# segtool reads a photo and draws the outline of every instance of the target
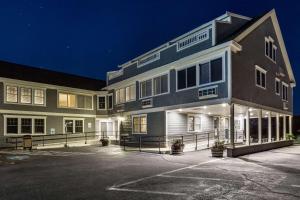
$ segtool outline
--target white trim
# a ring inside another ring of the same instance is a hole
[[[218,97],[218,85],[216,85],[212,86],[203,88],[199,88],[198,93],[198,99],[206,99]],[[212,94],[203,96],[199,96],[199,92],[201,91],[208,90],[211,89],[216,89],[216,94]]]
[[[4,132],[4,136],[14,136],[31,135],[46,135],[46,117],[44,116],[39,116],[21,115],[5,115],[7,114],[3,115],[4,119],[4,128],[3,126]],[[8,135],[7,130],[7,118],[17,118],[18,128],[18,132],[17,134],[9,133]],[[31,133],[21,133],[21,119],[25,119],[24,118],[30,119],[32,120],[31,127]],[[40,133],[36,134],[35,131],[35,119],[44,119],[44,133]]]
[[[138,58],[137,64],[137,68],[140,68],[144,66],[160,59],[160,50],[159,52],[155,52],[145,57],[143,57],[139,59]],[[153,55],[157,56],[153,59],[151,59],[147,61],[144,63],[140,64],[140,61],[143,60],[150,58],[151,56],[155,56]]]
[[[289,85],[286,83],[282,81],[281,84],[282,82],[281,87],[282,101],[287,102],[288,102],[288,98],[289,100],[288,95],[288,91]],[[286,88],[286,92],[285,96],[286,94],[286,99],[284,99],[283,93],[284,95],[283,90],[284,86],[283,88],[284,85]]]
[[[194,33],[176,42],[176,52],[179,52],[190,47],[203,42],[207,40],[209,40],[210,36],[209,35],[209,29],[211,28],[207,28],[205,29]],[[179,47],[180,43],[183,43],[188,41],[192,39],[190,38],[197,38],[192,42],[188,43],[188,44],[181,47]],[[204,39],[200,38],[198,38],[202,36],[204,37]]]
[[[227,74],[228,72],[227,76],[228,80],[227,79],[228,83],[227,87],[228,91],[228,98],[231,99],[232,97],[232,53],[230,48],[227,52],[228,52],[227,55]]]
[[[266,75],[267,71],[257,65],[255,65],[255,85],[258,87],[266,90],[267,80],[267,79]],[[260,73],[260,78],[262,84],[262,76],[261,74],[264,74],[265,76],[265,87],[261,86],[263,85],[258,85],[257,82],[257,71],[261,72]]]
[[[107,110],[107,95],[97,95],[97,110],[102,111]],[[104,97],[105,99],[105,108],[103,109],[99,109],[99,97]]]
[[[148,134],[148,121],[147,114],[135,114],[137,115],[133,115],[131,116],[132,122],[132,133],[133,135],[144,134],[142,135]],[[146,117],[146,123],[147,121],[146,128],[146,132],[144,133],[138,133],[134,132],[134,122],[133,118],[135,118],[136,117],[141,118],[142,117]]]
[[[290,62],[285,45],[278,21],[274,8],[271,11],[266,14],[248,28],[243,32],[237,36],[234,40],[238,42],[239,42],[243,39],[260,25],[265,21],[270,18],[271,18],[275,31],[278,41],[283,57],[285,63],[287,68],[288,74],[292,84],[292,88],[296,86],[296,83],[292,68]]]
[[[74,118],[68,117],[64,117],[63,120],[63,134],[67,133],[65,131],[66,126],[65,125],[65,121],[68,120],[72,120],[73,122],[73,132],[70,134],[80,134],[80,132],[76,132],[75,129],[76,125],[75,124],[76,119],[78,121],[82,121],[83,123],[83,128],[82,132],[83,131],[82,133],[86,132],[85,131],[85,118],[76,118],[72,117]]]
[[[107,106],[107,110],[113,110],[114,106],[114,97],[113,93],[111,93],[107,95]],[[110,95],[112,98],[112,107],[110,108],[108,107],[109,105],[109,99]]]
[[[94,117],[97,115],[93,114],[79,114],[67,113],[49,112],[31,111],[12,110],[8,109],[0,109],[0,113],[5,114],[17,114],[30,115],[34,115],[51,116],[61,116],[80,117]]]

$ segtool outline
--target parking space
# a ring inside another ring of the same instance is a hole
[[[194,152],[188,152],[181,156],[162,155],[156,154],[133,152],[124,152],[118,145],[104,148],[90,147],[45,151],[44,154],[27,155],[28,159],[12,165],[0,164],[0,184],[4,185],[0,191],[1,199],[28,199],[32,198],[38,199],[140,199],[227,199],[300,199],[300,146],[293,146],[236,158],[229,158],[217,159],[210,157],[209,150]]]

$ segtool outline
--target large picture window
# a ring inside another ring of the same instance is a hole
[[[136,98],[136,85],[134,84],[131,85],[124,88],[117,89],[115,92],[116,96],[116,104],[119,104],[135,100]]]
[[[10,135],[13,134],[25,135],[26,134],[46,134],[46,118],[44,117],[38,117],[18,116],[6,116],[4,117],[5,125],[5,130],[4,134]]]
[[[152,79],[148,80],[147,80],[140,83],[141,98],[149,97],[152,96]]]
[[[215,59],[205,63],[199,64],[199,79],[200,85],[221,81],[223,80],[223,69],[222,58],[219,58]]]
[[[147,116],[145,115],[141,115],[137,116],[133,116],[132,123],[133,121],[133,133],[136,134],[146,134],[147,132]]]
[[[69,108],[88,109],[93,109],[93,97],[91,96],[85,95],[81,95],[66,93],[60,92],[58,96],[58,106],[62,108]]]

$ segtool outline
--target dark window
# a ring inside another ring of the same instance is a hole
[[[288,87],[284,85],[282,85],[282,99],[286,101],[288,100]]]
[[[258,70],[256,70],[256,81],[257,85],[261,85],[261,80],[260,71]]]
[[[186,70],[184,69],[185,70],[181,70],[177,72],[177,89],[181,89],[186,88]]]
[[[7,118],[7,131],[6,129],[7,134],[17,134],[18,132],[18,118]]]
[[[269,48],[270,46],[269,51],[269,57],[272,58],[272,48],[273,50],[272,46],[273,48],[272,42],[269,42]]]
[[[34,124],[35,122],[34,126],[34,130],[36,130],[33,132],[38,133],[44,133],[44,119],[34,119]]]
[[[32,131],[32,119],[30,118],[22,118],[21,121],[21,132],[22,134],[26,133],[30,133],[31,135]]]
[[[106,97],[104,96],[99,96],[98,99],[98,109],[105,109],[106,105],[106,101],[105,103]]]
[[[258,69],[256,69],[256,85],[258,86],[262,86],[260,87],[266,88],[266,73]]]
[[[203,63],[205,64],[200,64],[199,66],[200,68],[199,72],[200,70],[200,84],[204,84],[209,83],[209,63]]]
[[[276,94],[280,94],[280,82],[277,80],[275,80],[275,88]]]
[[[146,97],[151,96],[152,96],[152,80],[147,80],[146,83]]]
[[[211,62],[211,82],[219,81],[222,80],[222,58],[217,58],[219,59],[213,60]]]
[[[266,86],[266,82],[265,84],[266,78],[264,73],[261,73],[261,79],[262,83],[261,86],[265,88]]]
[[[168,75],[167,74],[162,76],[161,77],[161,93],[165,93],[168,92]]]
[[[83,120],[75,120],[75,133],[83,133]]]
[[[65,120],[65,132],[68,133],[73,133],[73,120]]]
[[[112,109],[113,107],[113,95],[109,95],[108,98],[108,109]]]
[[[192,87],[196,85],[196,66],[192,66],[194,67],[187,68],[187,87]]]
[[[265,53],[268,57],[269,53],[269,42],[267,41],[265,41]]]

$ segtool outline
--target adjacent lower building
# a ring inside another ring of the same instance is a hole
[[[2,127],[2,145],[7,136],[27,134],[45,134],[72,133],[77,134],[89,132],[105,136],[119,142],[122,136],[160,138],[166,143],[174,136],[212,134],[212,138],[222,140],[228,143],[242,145],[269,143],[286,139],[286,134],[292,131],[293,99],[293,88],[297,86],[274,9],[264,15],[252,18],[228,12],[223,15],[192,30],[120,66],[118,70],[108,72],[106,82],[77,76],[1,62],[1,100],[0,104]]]

